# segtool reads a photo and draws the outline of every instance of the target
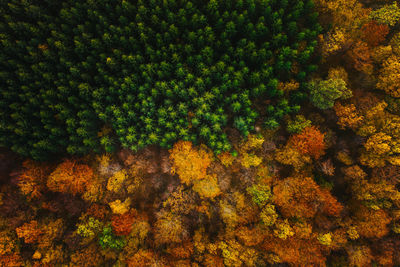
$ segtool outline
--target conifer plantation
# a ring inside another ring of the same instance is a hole
[[[268,113],[264,123],[270,128],[275,128],[284,115],[298,111],[304,95],[304,82],[308,74],[317,69],[309,61],[317,43],[316,39],[321,30],[311,0],[235,1],[189,1],[185,0],[163,1],[32,1],[16,0],[1,4],[1,84],[2,88],[0,144],[20,154],[37,159],[45,159],[50,156],[65,153],[82,155],[92,152],[113,152],[120,146],[135,151],[148,145],[156,144],[169,149],[176,140],[186,140],[197,144],[205,143],[218,154],[232,148],[224,129],[229,125],[236,128],[244,137],[253,131],[255,123],[260,120],[259,114]],[[297,82],[299,90],[293,94],[278,88],[279,82]]]
[[[0,0],[0,267],[298,267],[400,267],[400,5],[394,0],[7,0]]]

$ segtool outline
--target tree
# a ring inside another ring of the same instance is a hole
[[[170,151],[170,158],[173,164],[172,167],[171,172],[177,174],[182,182],[189,185],[195,180],[205,179],[206,173],[207,168],[211,162],[211,155],[202,149],[197,149],[192,147],[192,143],[188,141],[178,141]]]
[[[343,130],[347,127],[354,129],[358,128],[364,119],[362,115],[358,114],[357,110],[354,104],[344,105],[338,102],[336,102],[334,106],[334,109],[336,114],[338,118],[338,124]]]
[[[98,264],[103,264],[104,260],[99,250],[97,244],[93,243],[88,246],[79,250],[73,252],[70,257],[71,257],[71,264],[73,264],[77,266],[87,266],[94,267],[100,265]]]
[[[312,3],[294,0],[293,5],[254,1],[236,4],[219,2],[203,5],[199,2],[162,4],[142,2],[136,7],[123,2],[101,5],[91,2],[72,2],[47,6],[40,2],[23,8],[23,4],[15,2],[1,5],[1,14],[4,19],[0,26],[4,31],[1,44],[2,72],[0,80],[4,88],[0,105],[1,123],[0,144],[26,156],[42,159],[65,153],[80,155],[92,152],[113,152],[120,145],[135,151],[147,145],[156,144],[169,148],[180,139],[206,143],[217,154],[230,149],[231,145],[222,130],[230,123],[246,136],[252,131],[258,114],[256,102],[258,97],[268,96],[273,107],[283,99],[289,102],[293,90],[301,88],[308,75],[317,67],[310,63],[317,44],[317,35],[323,31]],[[297,104],[288,103],[277,115],[268,120],[268,127],[276,127],[283,115],[297,110]],[[297,49],[294,41],[303,41],[304,49]],[[280,82],[285,83],[285,92],[276,88]],[[227,119],[232,110],[236,114],[232,121]],[[187,116],[188,112],[195,113],[194,117]],[[172,5],[178,12],[171,12]],[[295,64],[297,71],[291,72]]]
[[[127,264],[128,267],[136,267],[147,266],[151,266],[158,263],[159,261],[157,254],[150,250],[139,249],[132,257],[131,257],[126,260]]]
[[[314,80],[309,83],[308,86],[310,93],[310,99],[313,105],[321,109],[326,109],[334,107],[334,101],[340,98],[344,99],[351,98],[352,94],[351,90],[347,88],[347,85],[345,81],[341,79],[330,79],[328,80]]]
[[[102,231],[102,232],[99,237],[99,245],[100,245],[102,249],[111,248],[111,249],[120,250],[125,246],[126,242],[126,240],[122,237],[115,236],[112,230],[111,226],[105,226]]]
[[[43,231],[39,228],[37,220],[33,220],[28,223],[24,223],[21,227],[16,228],[15,230],[17,234],[18,238],[24,238],[25,243],[30,244],[32,244],[37,243],[40,239],[43,233]]]
[[[114,215],[112,216],[111,225],[114,233],[118,236],[124,236],[129,235],[132,230],[132,226],[135,221],[135,212],[136,211],[132,210],[128,212],[123,214]]]
[[[326,189],[322,189],[316,184],[312,178],[306,177],[290,177],[283,180],[280,180],[273,190],[273,201],[276,205],[281,213],[286,217],[313,218],[318,212],[333,216],[339,216],[342,209],[341,205]]]
[[[383,210],[377,210],[377,211],[367,208],[363,205],[359,205],[355,211],[354,215],[354,219],[353,221],[356,226],[358,233],[362,236],[368,238],[381,238],[389,233],[388,225],[391,221],[391,219],[387,213]]]
[[[298,134],[291,136],[288,142],[289,146],[291,146],[298,150],[303,154],[307,155],[315,159],[319,159],[325,152],[326,145],[324,139],[325,135],[318,130],[315,126],[310,126],[305,128],[304,128],[302,132]]]
[[[325,57],[336,54],[337,53],[343,49],[345,45],[349,42],[347,34],[341,29],[340,28],[336,28],[336,29],[328,33],[328,34],[327,38],[323,40],[322,52]]]
[[[27,196],[28,199],[35,199],[40,198],[43,194],[44,189],[45,191],[45,182],[47,178],[51,171],[51,165],[44,163],[40,163],[29,160],[23,162],[24,170],[18,178],[18,186],[23,194]]]
[[[155,241],[158,245],[174,243],[180,243],[188,234],[188,233],[179,215],[176,215],[168,212],[164,212],[159,215],[154,225],[155,237]]]
[[[394,2],[390,5],[385,5],[382,7],[376,10],[371,11],[370,16],[370,17],[378,22],[383,24],[387,24],[388,26],[392,27],[396,25],[400,18],[400,9],[397,4],[397,2]]]
[[[371,51],[367,44],[368,43],[366,43],[362,41],[357,41],[347,53],[348,57],[349,63],[352,64],[355,69],[370,75],[373,72],[373,68],[371,55]]]
[[[275,159],[279,162],[286,165],[292,165],[296,170],[300,170],[302,168],[307,164],[311,163],[312,161],[311,157],[307,155],[302,154],[299,150],[289,145],[287,145],[283,148],[277,150],[275,154]]]
[[[57,168],[52,172],[48,178],[47,183],[47,187],[52,191],[56,192],[69,193],[75,195],[84,193],[92,181],[94,174],[92,169],[87,165],[78,163],[74,160],[66,160],[57,166]]]
[[[306,119],[303,115],[296,115],[294,120],[289,120],[287,124],[287,131],[290,133],[298,133],[302,132],[304,128],[311,126],[311,121]]]
[[[364,25],[363,24],[362,30],[363,34],[363,38],[369,46],[373,47],[377,46],[384,41],[386,36],[389,32],[389,28],[387,25],[383,24],[379,24],[375,21],[370,21],[370,22]]]
[[[377,88],[378,88],[385,91],[389,95],[397,98],[400,97],[400,88],[398,84],[399,84],[400,78],[400,73],[399,69],[400,63],[400,58],[396,56],[393,56],[384,61],[378,77]]]
[[[222,193],[219,187],[216,175],[207,175],[204,179],[200,180],[195,180],[194,183],[193,187],[193,191],[197,192],[200,196],[200,197],[205,198],[213,199],[218,196]]]

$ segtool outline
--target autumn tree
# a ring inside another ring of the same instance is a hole
[[[338,118],[338,124],[343,130],[347,127],[352,128],[350,129],[355,129],[362,123],[363,117],[363,116],[359,114],[354,104],[342,105],[341,103],[337,102],[336,102],[334,106],[334,109],[336,114]]]
[[[140,249],[133,256],[128,258],[126,261],[128,267],[135,267],[148,266],[152,266],[159,263],[160,260],[158,258],[156,253],[150,250]]]
[[[399,84],[400,80],[400,58],[397,56],[393,56],[384,61],[378,77],[377,88],[383,90],[388,94],[391,96],[396,97],[400,97],[400,88]]]
[[[172,169],[172,173],[176,173],[179,177],[182,182],[188,185],[192,183],[195,180],[199,180],[205,178],[207,174],[206,175],[207,167],[210,165],[212,158],[210,154],[201,148],[199,149],[192,147],[192,143],[188,141],[178,141],[170,151],[170,158],[173,164]]]
[[[370,75],[373,71],[373,67],[370,47],[369,49],[368,44],[362,41],[357,41],[359,42],[354,43],[351,49],[347,52],[349,63],[353,65],[354,69],[358,71],[363,72]]]
[[[131,210],[128,212],[123,214],[113,215],[111,221],[111,225],[113,230],[116,235],[120,236],[124,236],[129,235],[132,230],[132,226],[135,221],[135,216],[136,212],[135,210]]]
[[[51,171],[51,167],[48,163],[43,163],[35,162],[31,160],[23,161],[23,169],[22,173],[18,177],[18,182],[17,184],[21,191],[23,195],[27,196],[28,199],[36,199],[41,197],[45,188],[47,178]]]
[[[314,126],[310,126],[305,128],[304,128],[302,132],[298,134],[291,136],[288,142],[290,146],[291,146],[298,150],[302,153],[311,157],[315,159],[319,159],[323,155],[325,154],[326,145],[324,140],[325,134],[321,133],[319,129]]]
[[[320,212],[332,216],[339,216],[343,206],[333,197],[327,189],[322,189],[316,184],[312,178],[306,177],[290,177],[279,181],[273,190],[273,201],[277,206],[280,212],[286,217],[292,217],[294,216],[302,218],[310,218],[314,217],[316,213]]]
[[[325,109],[332,108],[334,104],[334,101],[340,98],[345,99],[352,97],[352,91],[348,89],[346,83],[343,79],[339,78],[338,79],[318,80],[313,80],[309,82],[308,86],[310,93],[310,100],[313,105],[321,109]]]
[[[23,238],[26,244],[32,244],[37,243],[43,234],[43,231],[39,228],[37,220],[33,220],[28,223],[25,223],[21,226],[15,229],[17,234],[18,238]]]
[[[378,9],[374,10],[370,13],[370,17],[378,22],[383,24],[387,24],[388,26],[392,27],[396,25],[400,18],[400,9],[397,4],[397,2],[393,2],[391,5],[387,4]]]
[[[363,38],[365,41],[369,46],[373,47],[377,46],[384,41],[386,36],[389,32],[389,27],[385,24],[380,24],[375,21],[371,21],[362,26]]]
[[[194,191],[196,192],[203,198],[213,199],[218,196],[222,193],[218,184],[218,181],[216,175],[208,175],[203,179],[194,181],[193,190]]]
[[[162,212],[157,219],[154,225],[154,230],[155,240],[157,244],[161,244],[178,243],[182,241],[186,236],[187,238],[188,233],[184,224],[182,220],[179,215],[177,215],[167,212]]]
[[[353,221],[355,225],[358,233],[362,236],[368,238],[381,238],[388,234],[390,230],[388,226],[391,221],[390,216],[383,210],[375,210],[366,207],[362,205],[356,207],[354,214]]]
[[[287,144],[286,146],[281,149],[276,150],[275,157],[276,160],[281,163],[286,165],[290,165],[294,167],[297,171],[298,170],[302,168],[307,164],[310,164],[312,161],[311,157],[307,155],[303,154],[297,149]]]
[[[79,163],[73,160],[67,160],[62,163],[58,165],[56,169],[52,172],[48,178],[47,183],[47,187],[51,190],[55,192],[69,193],[75,195],[84,193],[91,182],[93,178],[94,174],[92,169],[87,165]]]

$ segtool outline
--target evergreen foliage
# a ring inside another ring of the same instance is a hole
[[[284,114],[299,110],[298,101],[304,98],[304,84],[306,76],[317,67],[309,63],[316,44],[316,37],[321,31],[311,0],[210,0],[205,2],[198,0],[127,0],[117,1],[103,0],[100,4],[93,0],[77,1],[33,1],[12,0],[0,2],[0,88],[0,145],[8,147],[21,154],[38,159],[61,153],[82,154],[102,151],[113,152],[119,144],[134,151],[147,145],[156,144],[169,148],[177,140],[204,142],[217,153],[231,148],[223,128],[232,124],[245,136],[253,130],[258,114],[256,106],[269,99],[267,126],[276,127]],[[300,90],[289,94],[277,89],[278,82],[296,80],[300,82]]]

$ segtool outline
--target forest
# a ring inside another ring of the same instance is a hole
[[[140,267],[306,266],[355,267],[400,266],[400,5],[391,0],[18,0],[0,1],[0,266],[57,267],[83,266]]]

